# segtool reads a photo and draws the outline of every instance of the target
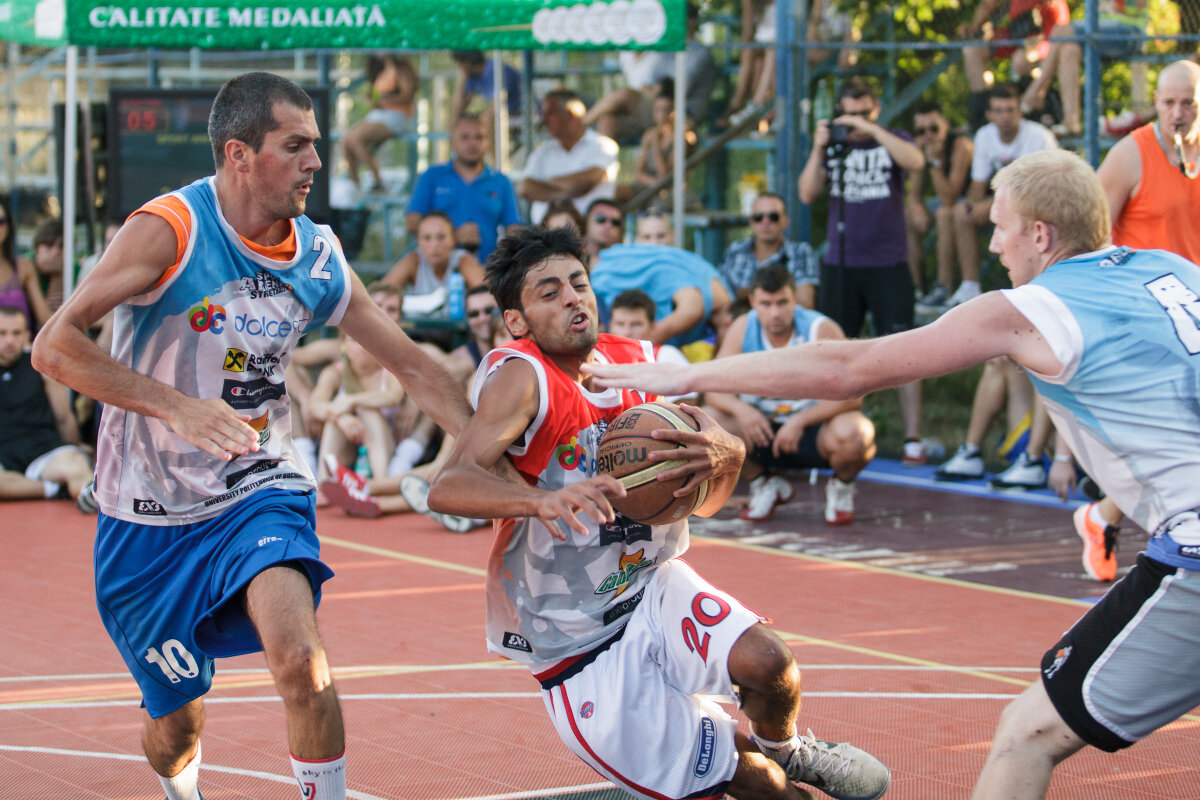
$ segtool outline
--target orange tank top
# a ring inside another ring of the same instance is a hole
[[[1186,178],[1177,166],[1171,165],[1156,136],[1154,125],[1150,124],[1135,130],[1132,135],[1139,148],[1142,172],[1135,194],[1129,199],[1113,227],[1112,238],[1114,243],[1136,249],[1164,249],[1178,254],[1194,262],[1200,262],[1200,228],[1195,223],[1196,210],[1200,208],[1200,179]]]

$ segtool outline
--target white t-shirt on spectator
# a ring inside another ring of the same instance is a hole
[[[572,200],[582,215],[586,212],[587,206],[594,200],[599,198],[610,199],[614,197],[619,168],[619,147],[615,141],[590,129],[586,129],[582,137],[568,152],[557,139],[551,138],[534,149],[529,155],[523,173],[523,177],[546,181],[557,177],[581,172],[594,167],[605,169],[606,177],[592,191]],[[549,203],[534,200],[531,204],[530,217],[532,224],[540,224]]]
[[[1020,124],[1016,137],[1010,142],[1002,141],[998,127],[993,123],[988,123],[978,130],[975,137],[975,147],[971,171],[972,181],[988,182],[1002,168],[1022,155],[1043,150],[1058,149],[1057,139],[1049,129],[1037,122],[1023,119]]]
[[[663,78],[674,76],[674,53],[662,54],[655,51],[621,51],[618,58],[620,68],[629,88],[641,90],[651,86]]]

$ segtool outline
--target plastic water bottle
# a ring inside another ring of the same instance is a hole
[[[359,445],[354,466],[354,471],[363,477],[368,478],[373,478],[371,471],[366,446]]]
[[[448,289],[447,307],[449,318],[454,321],[462,321],[465,317],[465,283],[461,274],[456,271],[449,276],[447,283]]]

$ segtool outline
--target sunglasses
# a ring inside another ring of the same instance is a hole
[[[623,223],[623,218],[619,216],[613,217],[607,216],[603,214],[598,214],[591,218],[597,224],[603,224],[610,223],[617,227],[622,227]]]
[[[931,126],[921,127],[916,127],[914,130],[915,135],[934,134],[939,131],[939,127],[935,125]]]
[[[489,316],[494,314],[497,310],[496,306],[483,309],[472,309],[467,312],[467,317],[473,319],[482,316]]]
[[[779,212],[772,211],[767,213],[759,212],[752,214],[751,221],[756,223],[761,222],[766,219],[773,223],[778,223],[782,218]]]

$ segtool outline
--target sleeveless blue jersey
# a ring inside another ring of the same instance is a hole
[[[740,394],[739,399],[757,408],[772,422],[781,423],[785,421],[791,416],[813,406],[817,401],[813,399],[795,399],[771,398],[748,394]],[[829,317],[798,305],[794,309],[793,335],[785,347],[794,346],[817,340],[819,325]],[[742,353],[767,351],[775,349],[770,343],[763,330],[756,311],[752,309],[748,312],[746,328],[742,340]]]
[[[1200,268],[1175,254],[1159,250],[1135,251],[1113,248],[1057,262],[1027,285],[1006,294],[1042,333],[1065,367],[1058,376],[1031,375],[1061,435],[1065,436],[1081,463],[1131,519],[1161,539],[1161,534],[1175,534],[1176,543],[1151,542],[1150,554],[1177,566],[1197,567],[1186,545],[1200,545],[1200,531],[1195,512],[1200,505]]]
[[[311,490],[315,484],[303,460],[292,450],[290,408],[283,374],[293,349],[305,331],[340,322],[350,298],[349,268],[333,231],[302,216],[292,221],[297,250],[290,261],[273,260],[250,249],[222,216],[212,178],[208,177],[173,193],[191,212],[191,230],[180,264],[159,286],[120,305],[115,311],[113,357],[122,364],[195,398],[221,398],[251,419],[249,424],[259,433],[259,450],[227,462],[198,449],[174,433],[165,421],[113,407],[105,408],[98,443],[96,497],[105,515],[143,524],[181,524],[213,517],[237,500],[260,488]]]

